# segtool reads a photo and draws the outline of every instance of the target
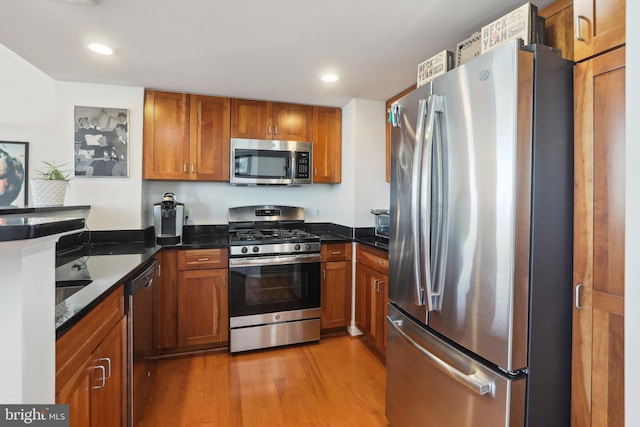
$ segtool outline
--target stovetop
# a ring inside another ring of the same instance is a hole
[[[303,242],[319,240],[319,237],[315,235],[299,229],[243,229],[230,233],[230,245],[253,243],[272,243],[295,242]]]

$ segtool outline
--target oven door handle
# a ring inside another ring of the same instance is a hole
[[[231,258],[229,261],[229,267],[235,267],[261,266],[274,265],[298,264],[303,263],[317,263],[321,262],[321,254],[297,254],[295,255],[265,256],[261,257],[243,258]]]

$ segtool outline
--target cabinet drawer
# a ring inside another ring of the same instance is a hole
[[[208,269],[215,268],[228,268],[228,251],[225,249],[204,249],[202,250],[189,250],[179,251],[178,256],[178,269],[181,270]]]
[[[385,252],[371,248],[358,243],[356,251],[356,261],[373,269],[382,273],[387,274],[388,272],[388,254]]]
[[[352,246],[350,242],[345,243],[331,243],[322,245],[321,254],[322,262],[346,261],[351,259],[352,250],[351,249]]]

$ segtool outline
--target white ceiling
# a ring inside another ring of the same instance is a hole
[[[444,49],[455,51],[456,44],[484,25],[523,4],[524,0],[318,0],[97,0],[97,6],[73,4],[73,0],[1,0],[0,5],[0,42],[56,80],[112,84],[203,94],[336,106],[342,106],[353,98],[385,100],[415,83],[417,64]],[[85,44],[92,41],[110,44],[117,52],[109,57],[101,57],[87,50]],[[341,80],[332,84],[320,82],[319,75],[330,71],[339,75]],[[533,3],[542,8],[553,0],[545,0]]]

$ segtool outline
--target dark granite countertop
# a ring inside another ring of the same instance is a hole
[[[0,208],[0,241],[11,241],[33,239],[81,229],[85,227],[85,220],[83,214],[89,211],[90,206],[55,206],[53,207],[27,207],[23,208],[11,207],[4,207]]]

